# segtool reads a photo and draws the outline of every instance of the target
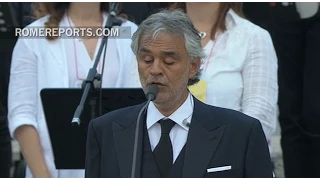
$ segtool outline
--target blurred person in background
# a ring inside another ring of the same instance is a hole
[[[317,2],[314,2],[308,6],[311,8],[317,7],[316,13],[310,16],[302,10],[302,4],[299,15],[302,19],[304,28],[304,52],[303,56],[304,60],[303,68],[303,86],[302,119],[303,123],[301,123],[303,135],[301,133],[301,140],[294,139],[297,138],[292,136],[293,142],[304,143],[299,146],[303,149],[299,153],[305,152],[306,157],[307,161],[301,162],[295,162],[298,168],[289,168],[292,164],[296,156],[291,156],[289,162],[287,162],[288,170],[294,175],[299,169],[302,174],[301,178],[302,177],[316,178],[320,178],[320,84],[319,80],[320,74],[320,60],[320,16],[319,5],[318,7],[314,4]],[[288,151],[292,150],[292,144],[286,144]]]
[[[126,18],[131,21],[138,25],[139,24],[145,19],[149,16],[150,10],[149,3],[145,2],[125,2],[121,3],[122,6],[120,14],[124,14],[128,16]]]
[[[48,36],[44,38],[27,38],[19,37],[14,49],[12,57],[8,102],[8,111],[9,129],[12,137],[18,141],[25,160],[27,164],[26,177],[80,178],[84,177],[84,170],[58,170],[55,166],[53,153],[40,98],[40,91],[44,88],[80,88],[83,81],[86,78],[88,71],[93,65],[102,37],[96,38],[86,37],[66,38],[60,37]],[[68,27],[103,27],[108,17],[109,3],[105,3],[93,2],[89,3],[67,2],[55,2],[53,3],[34,3],[33,13],[37,19],[26,27],[45,27],[49,28]],[[134,78],[132,70],[136,67],[136,63],[134,55],[131,50],[131,39],[109,38],[107,47],[102,87],[140,87],[140,85],[132,84]],[[129,21],[123,20],[122,25],[130,28],[131,35],[136,31],[137,27],[135,24]],[[97,70],[101,75],[102,67],[102,61],[101,58]]]
[[[278,88],[277,77],[277,59],[272,41],[269,33],[265,30],[243,18],[242,3],[224,3],[214,2],[212,3],[177,3],[174,7],[184,9],[192,21],[195,26],[200,32],[202,39],[202,44],[207,56],[203,61],[202,70],[201,81],[189,89],[193,94],[205,103],[216,106],[237,110],[257,119],[261,122],[266,138],[269,139],[276,129]]]
[[[163,8],[165,8],[172,4],[173,3],[165,2],[124,2],[120,4],[122,5],[122,6],[120,14],[124,14],[129,20],[137,24],[138,25],[149,16],[154,13]]]
[[[0,34],[1,38],[0,43],[0,55],[1,53],[0,62],[0,178],[7,178],[11,177],[10,172],[11,167],[13,162],[12,161],[12,154],[11,139],[8,127],[7,110],[7,100],[8,88],[10,69],[10,63],[13,47],[15,43],[17,38],[12,36],[8,36],[10,30],[11,29],[7,27],[13,27],[17,26],[16,17],[12,14],[13,9],[11,3],[5,2],[0,2],[0,13],[1,11],[0,20],[1,21],[0,28]]]
[[[1,40],[0,47],[1,58],[0,59],[0,178],[9,178],[10,176],[10,168],[12,164],[12,155],[11,138],[9,133],[7,115],[7,93],[8,83],[10,59],[9,56],[11,55],[12,47],[10,50],[10,44],[14,44],[9,40]]]
[[[14,14],[16,18],[20,25],[20,27],[24,27],[28,25],[34,21],[34,19],[32,17],[32,2],[11,2],[14,12]]]
[[[292,178],[313,178],[320,177],[320,107],[320,84],[318,80],[320,64],[320,15],[318,2],[298,2],[294,3],[290,2],[275,2],[271,3],[245,3],[245,13],[247,18],[253,22],[263,27],[267,27],[272,36],[279,62],[279,120],[281,128],[281,144],[283,156],[285,177]]]

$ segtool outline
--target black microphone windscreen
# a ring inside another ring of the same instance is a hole
[[[149,99],[149,97],[151,101],[155,100],[157,95],[159,91],[159,89],[157,85],[155,84],[151,84],[153,85],[150,85],[148,89],[146,94],[146,98]]]

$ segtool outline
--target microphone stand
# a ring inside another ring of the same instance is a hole
[[[148,90],[146,94],[147,102],[140,111],[138,115],[136,128],[135,130],[134,143],[133,156],[131,174],[131,178],[136,178],[136,171],[138,163],[137,160],[138,148],[138,144],[140,128],[140,123],[142,115],[146,113],[147,109],[148,106],[151,101],[155,100],[159,90],[157,85],[151,85]]]
[[[89,71],[86,80],[83,82],[82,87],[84,90],[81,99],[80,103],[77,108],[75,112],[71,123],[72,123],[73,126],[79,126],[81,122],[80,118],[84,107],[84,105],[87,100],[89,93],[89,92],[93,91],[92,87],[94,87],[96,91],[96,93],[91,93],[93,94],[91,98],[89,103],[91,108],[91,119],[95,118],[96,102],[99,96],[97,92],[102,88],[101,80],[102,78],[102,74],[97,73],[97,68],[100,58],[102,54],[103,48],[107,46],[108,38],[108,36],[103,36],[103,38],[99,48],[99,50],[95,59],[95,62],[93,66]],[[104,28],[108,28],[110,31],[113,26],[121,26],[122,23],[123,22],[115,17],[115,13],[111,12],[108,17],[106,24]],[[96,87],[95,85],[96,83],[100,84]],[[106,47],[104,52],[105,54],[106,52]]]
[[[133,156],[131,172],[131,178],[139,178],[137,177],[136,176],[137,162],[138,145],[139,135],[140,128],[139,128],[142,115],[142,114],[146,113],[147,108],[150,102],[151,102],[151,98],[150,100],[149,98],[147,102],[140,111],[138,115],[136,129],[135,128],[135,133],[134,138],[135,136],[134,143]]]

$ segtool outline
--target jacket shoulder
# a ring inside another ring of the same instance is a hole
[[[203,104],[204,106],[202,109],[203,113],[208,115],[208,118],[206,122],[205,120],[205,126],[210,127],[216,126],[217,124],[221,126],[224,125],[228,126],[229,129],[232,129],[233,132],[240,131],[244,132],[248,131],[249,132],[255,123],[260,123],[260,121],[239,111],[234,110],[205,104]]]
[[[101,116],[90,121],[90,123],[93,123],[93,128],[96,129],[102,130],[108,127],[111,127],[113,123],[115,123],[119,125],[124,127],[128,126],[133,123],[134,123],[138,116],[138,114],[143,106],[144,104],[145,103],[118,109],[105,114]]]

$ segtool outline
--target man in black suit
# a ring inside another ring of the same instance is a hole
[[[146,91],[151,85],[155,84],[160,88],[155,100],[147,106],[147,110],[140,122],[140,135],[138,142],[136,177],[148,177],[152,178],[167,177],[185,178],[218,177],[272,177],[272,165],[266,139],[259,121],[236,111],[207,105],[194,98],[188,91],[188,86],[195,84],[199,81],[201,59],[204,55],[199,34],[188,17],[182,11],[175,10],[171,11],[164,11],[152,15],[142,22],[132,38],[132,48],[137,57],[138,70],[142,87]],[[131,173],[137,116],[145,103],[138,105],[121,109],[111,112],[89,122],[86,155],[86,177],[119,177],[123,178],[130,177]]]

